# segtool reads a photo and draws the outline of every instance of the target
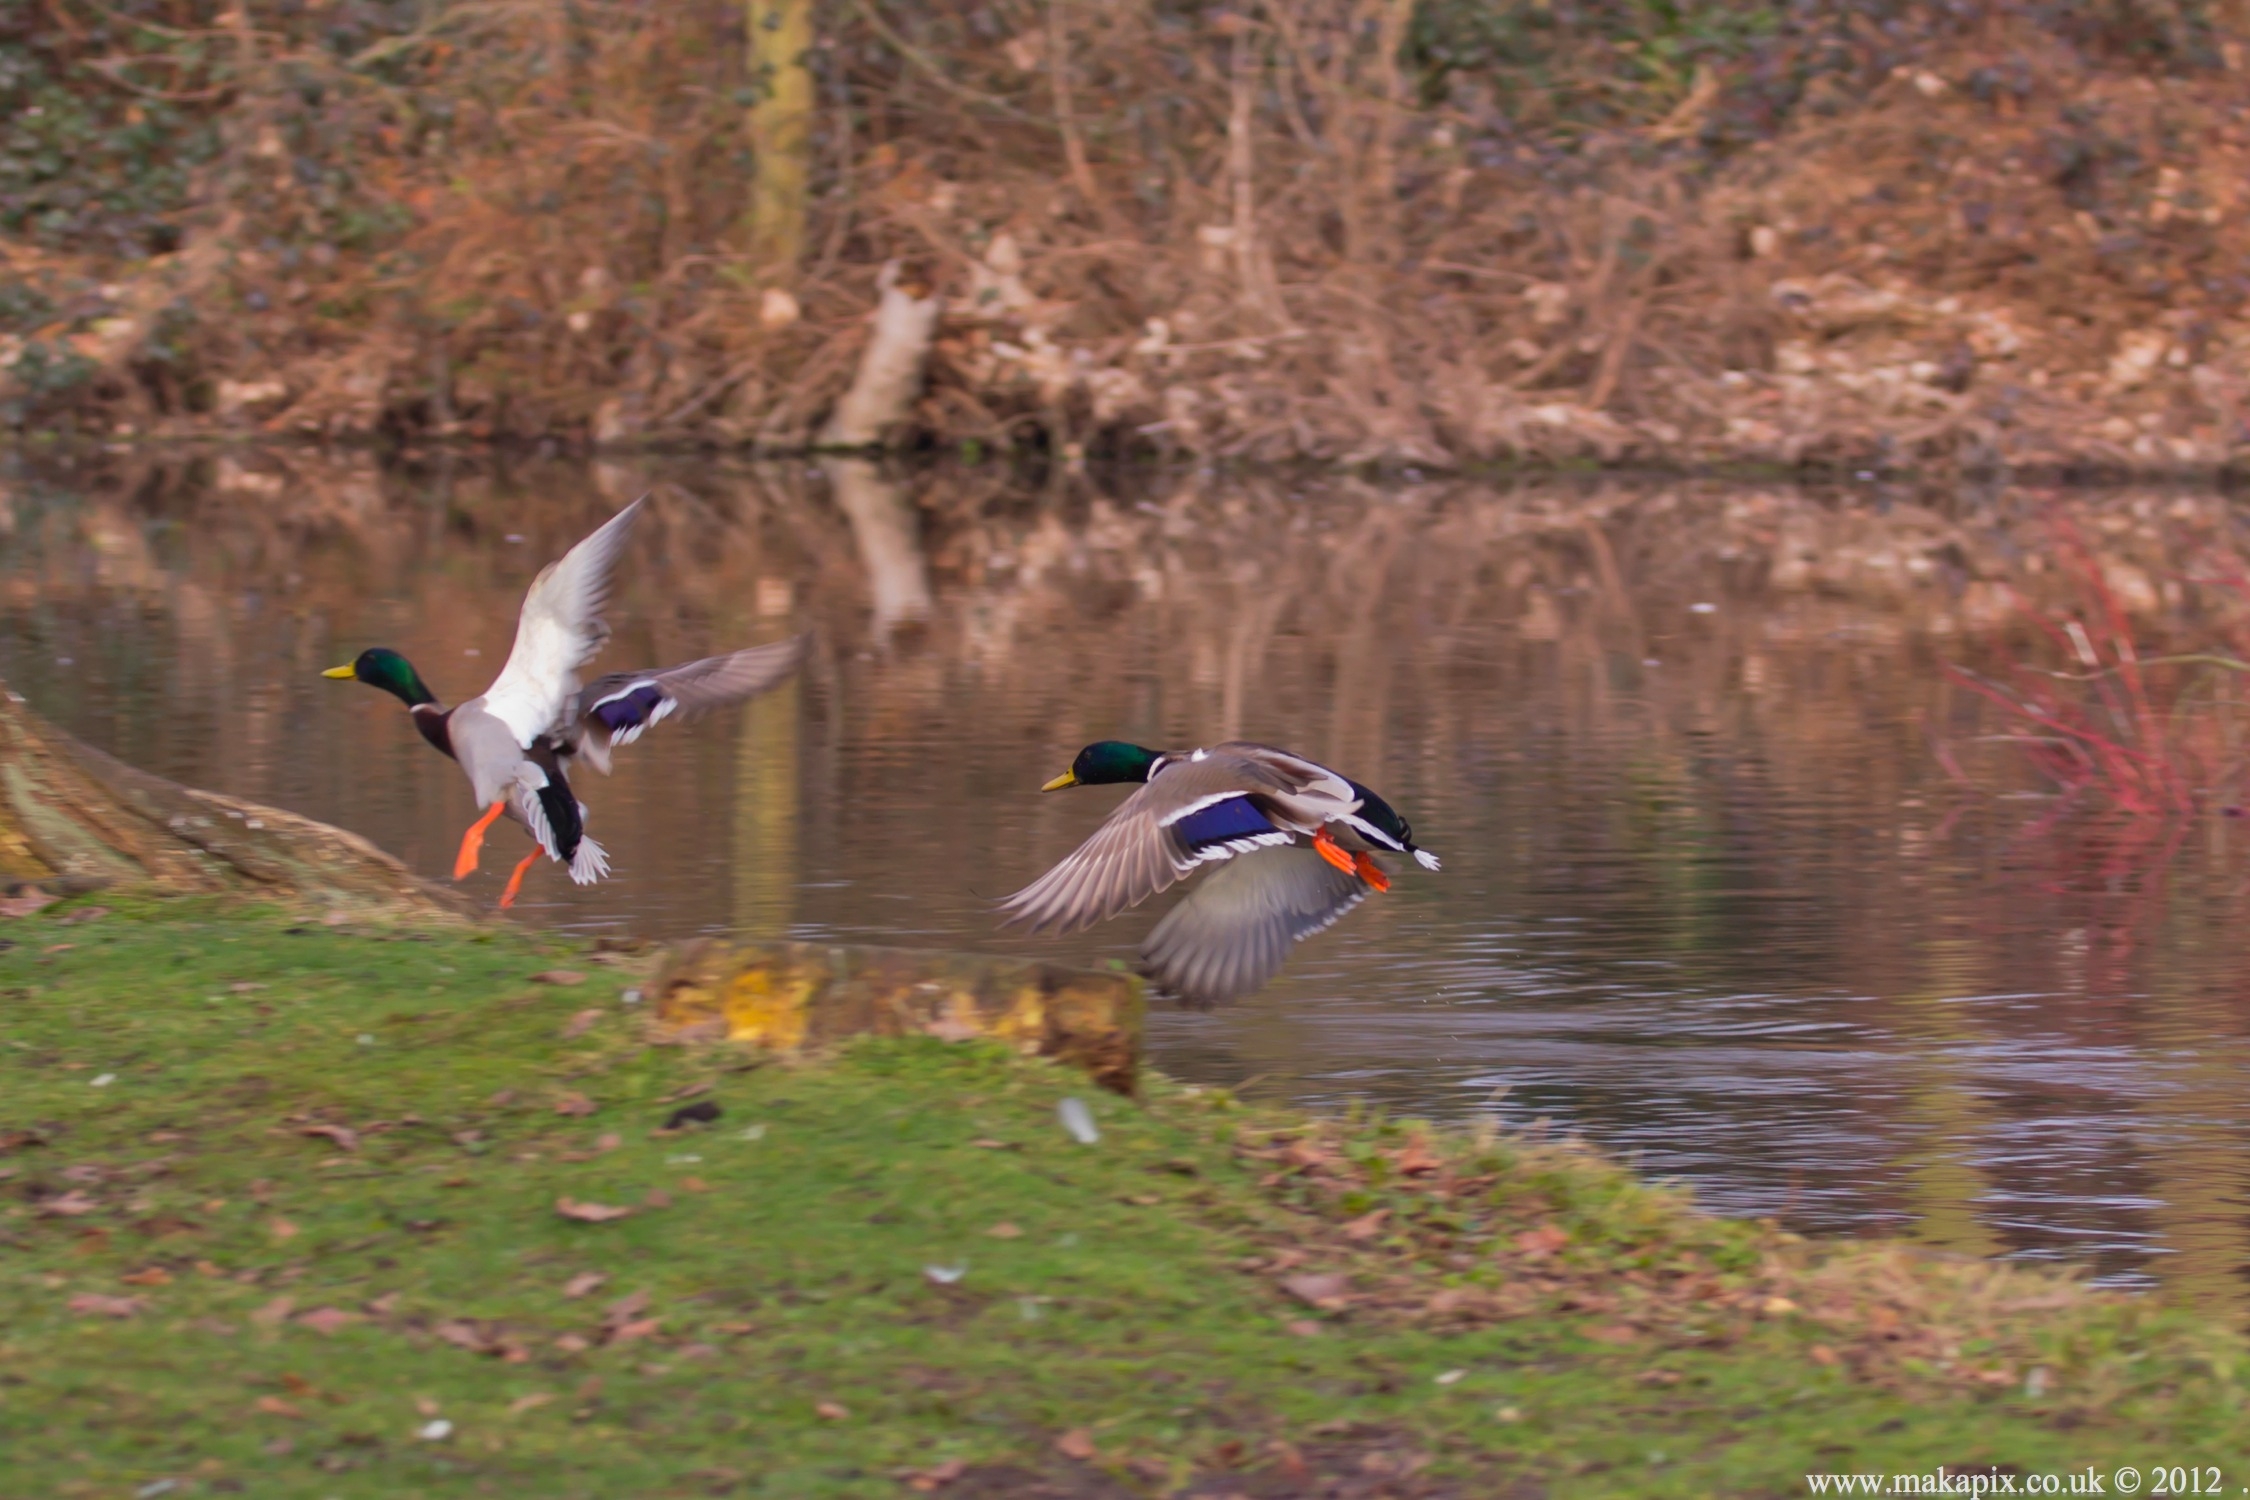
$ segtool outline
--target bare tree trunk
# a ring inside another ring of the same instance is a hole
[[[942,299],[928,287],[903,277],[899,263],[893,260],[879,274],[880,300],[872,320],[873,327],[852,384],[835,406],[820,434],[820,446],[831,448],[861,448],[879,446],[891,431],[910,418],[921,390],[927,356],[942,309]]]
[[[755,159],[748,227],[751,253],[757,273],[776,284],[793,280],[802,259],[808,213],[811,135],[815,106],[814,79],[805,61],[814,43],[811,0],[748,0],[749,64],[758,97],[750,112],[750,133]]]
[[[404,864],[354,835],[278,809],[182,786],[133,768],[60,732],[0,683],[0,877],[58,893],[109,887],[149,889],[172,893],[241,894],[357,915],[422,918],[467,915],[471,909],[463,897],[419,880]]]

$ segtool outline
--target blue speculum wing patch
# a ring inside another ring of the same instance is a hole
[[[663,691],[652,683],[635,687],[595,706],[591,711],[592,715],[613,733],[647,722],[663,700]]]
[[[1187,852],[1195,853],[1207,848],[1280,832],[1249,797],[1238,797],[1197,810],[1172,825],[1176,835]]]

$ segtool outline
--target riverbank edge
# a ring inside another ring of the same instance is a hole
[[[440,1449],[401,1438],[415,1410],[473,1411],[493,1435],[458,1485],[571,1452],[638,1408],[683,1469],[702,1445],[683,1414],[747,1401],[774,1453],[859,1473],[792,1493],[886,1493],[929,1476],[1057,1472],[1090,1495],[1179,1493],[1187,1476],[1238,1468],[1260,1483],[1343,1464],[1386,1480],[1370,1494],[1487,1494],[1493,1475],[1539,1476],[1565,1493],[1698,1493],[1785,1482],[1848,1431],[1834,1464],[2051,1463],[2219,1448],[2240,1429],[2242,1341],[2162,1299],[2108,1294],[2048,1270],[1934,1256],[1894,1242],[1807,1242],[1769,1225],[1716,1219],[1580,1144],[1351,1113],[1326,1119],[1147,1074],[1138,1105],[1100,1095],[1077,1073],[980,1042],[866,1041],[783,1066],[737,1046],[655,1046],[625,995],[646,959],[531,934],[302,923],[234,903],[76,899],[6,924],[0,1235],[8,1247],[0,1417],[26,1469],[155,1483],[150,1450],[202,1446],[206,1478],[322,1456],[324,1493],[380,1493]],[[1184,1359],[1229,1393],[1212,1421],[1174,1429],[1075,1360]],[[975,1368],[996,1358],[983,1398],[1006,1419],[970,1426],[884,1386],[936,1358]],[[899,1221],[971,1249],[960,1273],[884,1274]],[[618,1282],[651,1280],[655,1300],[566,1304],[547,1283],[612,1260]],[[573,1421],[528,1437],[527,1379],[581,1393]],[[808,1161],[713,1148],[796,1124]],[[990,1282],[1036,1284],[1085,1232],[1100,1252],[1041,1292],[996,1293]],[[1082,1147],[1055,1120],[1062,1096],[1090,1102],[1102,1143]],[[671,1419],[644,1415],[675,1374],[703,1393]],[[1056,1321],[1043,1357],[1022,1360],[1024,1307]],[[804,1295],[824,1263],[856,1287],[846,1305]],[[1635,1454],[1631,1480],[1595,1481],[1611,1451]],[[1649,1441],[1694,1464],[1641,1473]]]
[[[910,470],[931,465],[1019,469],[1032,476],[1057,468],[1073,479],[1099,483],[1106,477],[1179,474],[1290,476],[1389,483],[1435,480],[1495,484],[1558,482],[1592,478],[1656,483],[1684,481],[1790,485],[1821,489],[1903,484],[1925,490],[1963,486],[2088,489],[2137,485],[2229,492],[2250,488],[2250,458],[2191,464],[2140,464],[2104,454],[2050,462],[1978,464],[1806,461],[1791,463],[1756,454],[1710,456],[1699,451],[1658,452],[1610,461],[1595,457],[1539,457],[1455,461],[1444,458],[1332,460],[1301,456],[1273,459],[1216,456],[1197,459],[1149,447],[1119,452],[1052,453],[1040,446],[996,450],[979,441],[930,438],[897,447],[763,446],[691,438],[588,442],[537,436],[466,439],[420,436],[404,441],[373,434],[334,436],[254,432],[213,424],[120,438],[0,430],[0,459],[12,454],[35,470],[59,458],[97,463],[302,454],[325,458],[369,456],[380,466],[406,468],[446,461],[481,463],[703,459],[755,465],[810,460],[853,460]]]

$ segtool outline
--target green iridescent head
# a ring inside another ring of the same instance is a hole
[[[1071,786],[1146,782],[1152,769],[1161,757],[1160,752],[1126,742],[1110,740],[1089,744],[1078,753],[1070,770],[1045,784],[1042,790],[1049,791]]]
[[[393,694],[411,707],[436,701],[436,695],[427,688],[410,662],[398,653],[386,648],[370,648],[359,655],[352,663],[326,670],[322,675],[331,679],[360,681]]]

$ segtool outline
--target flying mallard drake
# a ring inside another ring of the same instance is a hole
[[[1162,752],[1115,740],[1086,745],[1069,770],[1042,788],[1136,783],[1140,785],[1077,850],[1002,903],[1003,926],[1058,933],[1076,932],[1126,910],[1211,863],[1228,863],[1151,933],[1142,950],[1145,965],[1166,989],[1205,1004],[1254,990],[1278,969],[1291,944],[1324,929],[1373,891],[1388,891],[1391,879],[1374,857],[1378,851],[1409,855],[1425,869],[1438,869],[1438,857],[1414,844],[1410,825],[1378,794],[1342,774],[1286,750],[1240,741],[1187,752]]]
[[[567,866],[574,883],[591,884],[608,874],[607,852],[584,832],[585,807],[575,798],[565,775],[565,763],[580,758],[607,775],[613,751],[669,717],[687,717],[753,696],[781,682],[803,658],[805,636],[661,669],[606,674],[582,686],[577,674],[609,638],[602,616],[614,564],[644,500],[636,500],[538,575],[524,599],[511,653],[485,693],[447,710],[403,655],[379,646],[322,675],[364,682],[400,697],[424,740],[459,763],[484,814],[465,832],[453,870],[456,881],[475,871],[486,831],[505,812],[526,828],[538,845],[517,864],[500,899],[501,908],[511,907],[531,864],[542,852]]]

